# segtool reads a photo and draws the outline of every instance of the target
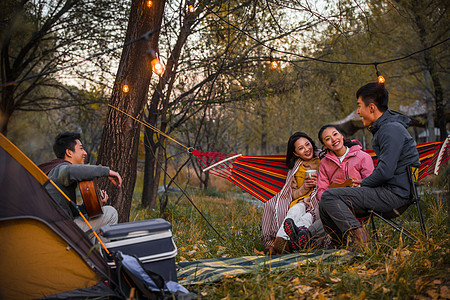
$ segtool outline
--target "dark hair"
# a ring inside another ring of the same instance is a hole
[[[57,135],[53,146],[53,150],[57,158],[61,158],[62,160],[65,156],[65,153],[66,149],[72,150],[73,151],[75,150],[76,140],[80,140],[82,136],[78,133],[74,132],[64,132]]]
[[[358,100],[360,96],[367,107],[370,103],[374,103],[380,112],[385,112],[388,108],[388,92],[385,88],[384,85],[377,82],[373,82],[365,85],[358,89],[356,93],[356,97]]]
[[[361,145],[357,142],[353,141],[349,139],[345,139],[344,135],[342,133],[336,125],[330,124],[326,124],[320,128],[318,135],[318,138],[322,145],[324,144],[323,142],[322,135],[324,130],[328,128],[333,128],[343,135],[344,139],[343,138],[344,146],[345,146],[349,148],[355,145]],[[320,158],[322,158],[326,153],[330,149],[323,149],[319,155]]]
[[[307,139],[311,144],[313,148],[313,157],[317,157],[317,148],[314,142],[306,133],[302,132],[296,132],[290,136],[287,147],[286,161],[286,165],[288,169],[292,169],[293,168],[298,157],[294,155],[295,147],[294,145],[297,140],[303,137]]]

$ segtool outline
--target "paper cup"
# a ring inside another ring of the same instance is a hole
[[[306,170],[305,173],[305,178],[312,178],[310,177],[314,174],[317,174],[317,170]]]

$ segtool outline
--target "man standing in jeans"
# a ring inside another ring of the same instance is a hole
[[[335,244],[342,245],[343,238],[350,235],[355,244],[365,247],[368,243],[367,233],[356,218],[367,215],[369,210],[374,210],[380,212],[388,212],[403,206],[409,202],[410,192],[410,183],[407,171],[407,166],[419,166],[419,156],[415,142],[406,129],[410,125],[410,120],[407,116],[388,110],[388,93],[383,84],[377,83],[368,83],[360,88],[356,94],[358,107],[357,112],[362,118],[363,123],[373,135],[372,146],[377,156],[377,165],[372,174],[362,180],[359,187],[350,187],[329,189],[324,192],[319,203],[320,216],[325,230],[331,237]]]

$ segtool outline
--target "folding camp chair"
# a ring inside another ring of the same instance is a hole
[[[411,239],[415,242],[418,240],[410,234],[404,227],[405,222],[406,224],[406,219],[414,207],[416,207],[419,220],[422,232],[425,237],[427,236],[426,230],[420,207],[420,199],[417,190],[417,185],[416,181],[417,177],[417,172],[412,172],[414,167],[408,166],[407,169],[408,177],[411,185],[410,192],[410,202],[407,204],[401,207],[388,212],[378,212],[373,210],[369,210],[369,218],[372,224],[372,229],[377,240],[378,240],[378,237],[374,220],[375,216],[389,225],[397,231]],[[397,222],[392,219],[400,217],[401,221]]]

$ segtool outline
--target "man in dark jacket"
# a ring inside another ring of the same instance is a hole
[[[52,197],[66,213],[68,217],[74,221],[83,231],[88,232],[90,238],[94,238],[89,227],[79,214],[76,205],[76,189],[79,181],[91,180],[97,177],[107,177],[116,185],[120,187],[122,182],[121,176],[116,172],[106,167],[99,165],[85,165],[84,160],[87,154],[80,140],[80,134],[72,132],[65,132],[58,135],[55,140],[53,147],[54,152],[57,158],[47,163],[38,165],[48,176],[70,199],[71,203],[53,185],[49,184],[46,187],[49,193]],[[115,208],[104,204],[102,207],[103,214],[97,217],[88,219],[94,231],[98,231],[102,226],[116,224],[118,220],[118,214]],[[102,204],[107,203],[108,197],[105,191],[102,191],[104,196],[101,200]],[[85,214],[86,212],[83,205],[78,205],[78,209]]]
[[[410,120],[407,116],[388,110],[388,93],[383,84],[375,83],[369,83],[360,88],[356,94],[358,106],[357,112],[362,118],[363,123],[373,135],[372,145],[377,157],[377,166],[371,175],[362,180],[359,188],[341,188],[329,189],[324,192],[319,203],[320,217],[325,229],[337,243],[341,243],[344,236],[350,235],[356,244],[366,246],[368,241],[367,234],[356,217],[366,216],[369,209],[381,212],[387,212],[405,205],[410,201],[410,184],[407,172],[407,166],[419,166],[419,155],[417,151],[416,144],[406,129],[410,125]]]

